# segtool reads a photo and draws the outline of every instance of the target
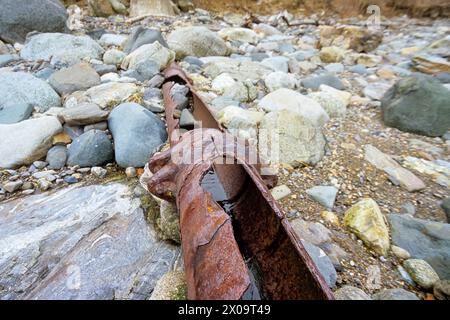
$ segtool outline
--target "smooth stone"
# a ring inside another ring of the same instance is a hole
[[[328,209],[332,208],[334,204],[338,190],[338,189],[332,186],[316,186],[307,190],[306,189],[306,193],[313,199]]]
[[[265,85],[270,92],[272,92],[282,88],[293,89],[294,89],[300,85],[300,83],[298,79],[292,74],[279,71],[278,71],[270,73],[270,74],[264,79]]]
[[[172,270],[180,256],[180,248],[157,238],[153,225],[147,222],[139,199],[130,198],[131,191],[128,186],[118,183],[111,183],[106,185],[70,186],[54,193],[35,195],[5,203],[0,206],[0,251],[3,255],[0,265],[0,270],[8,270],[1,273],[1,277],[4,288],[0,293],[0,299],[60,300],[119,299],[128,300],[149,298],[157,282],[167,271]],[[10,217],[12,210],[16,210],[12,220]]]
[[[97,64],[92,64],[93,69],[97,72],[99,76],[101,76],[108,73],[115,73],[117,72],[117,68],[115,65]]]
[[[323,277],[330,288],[334,288],[336,286],[337,274],[335,269],[330,259],[323,250],[305,240],[302,240],[302,243],[309,255],[312,259]]]
[[[65,182],[69,184],[73,184],[78,182],[78,179],[76,177],[72,176],[66,176],[63,178],[64,182]]]
[[[53,107],[60,107],[61,103],[59,95],[55,92],[51,86],[44,81],[33,76],[33,75],[23,72],[0,72],[0,105],[5,105],[13,101],[17,104],[19,103],[30,104],[36,107],[43,112],[44,112]]]
[[[174,61],[175,57],[175,53],[163,46],[159,42],[155,42],[150,44],[146,44],[140,47],[133,51],[124,58],[122,63],[121,68],[125,70],[130,69],[134,69],[138,64],[148,60],[151,60],[158,64],[160,70],[165,69],[170,63]]]
[[[139,81],[144,81],[149,80],[159,73],[160,69],[160,67],[157,62],[151,59],[147,60],[145,60],[137,63],[133,68],[128,70],[121,75],[125,76],[129,76],[134,78],[138,80]]]
[[[70,125],[87,125],[97,123],[107,119],[109,112],[101,109],[99,106],[93,103],[83,103],[71,108],[66,108],[60,113],[59,117],[66,123]]]
[[[258,42],[258,35],[252,30],[247,28],[237,27],[230,27],[228,28],[222,28],[218,33],[218,35],[227,41],[237,41],[255,44],[256,43]]]
[[[12,193],[18,190],[22,187],[23,183],[23,181],[19,180],[15,181],[13,181],[3,184],[3,189],[7,192]]]
[[[450,225],[448,224],[425,220],[415,218],[409,215],[391,214],[387,216],[391,226],[391,235],[393,244],[407,250],[413,259],[422,259],[428,262],[437,273],[441,279],[450,279]]]
[[[205,57],[210,56],[223,56],[227,55],[228,51],[225,41],[214,32],[203,26],[192,26],[186,27],[178,28],[171,32],[167,38],[167,42],[170,48],[176,52],[177,59],[181,59],[187,56]]]
[[[61,95],[66,95],[72,93],[76,91],[82,91],[90,88],[100,84],[100,77],[97,73],[89,64],[85,63],[79,63],[68,68],[62,69],[52,74],[48,81],[51,86]]]
[[[120,65],[125,57],[126,57],[126,54],[123,52],[117,49],[108,49],[110,50],[106,50],[103,56],[103,60],[104,64],[109,65]]]
[[[115,158],[117,163],[123,168],[132,167],[143,167],[154,153],[159,149],[161,145],[165,143],[167,136],[165,125],[155,114],[135,103],[125,103],[116,107],[110,114],[108,120],[108,126],[114,138],[115,150]]]
[[[334,292],[334,297],[338,300],[372,300],[369,295],[368,295],[362,290],[358,288],[351,286],[347,285],[340,288]]]
[[[87,100],[98,105],[103,109],[107,108],[111,108],[119,104],[127,99],[134,94],[138,92],[139,88],[135,84],[131,83],[126,83],[112,82],[99,85],[91,88],[85,92],[85,96]]]
[[[289,59],[285,57],[281,56],[276,56],[278,57],[270,57],[265,59],[260,62],[263,66],[265,66],[273,70],[274,71],[278,71],[288,73],[289,69],[288,67],[288,63]]]
[[[392,289],[385,289],[379,292],[378,292],[372,296],[373,300],[421,300],[413,293],[408,291],[401,288],[396,288]]]
[[[103,131],[107,130],[108,126],[107,121],[101,121],[103,122],[93,123],[95,124],[86,125],[83,130],[86,132],[90,130],[99,130]]]
[[[339,78],[334,75],[330,74],[322,74],[324,75],[311,76],[304,78],[301,82],[302,86],[308,89],[312,89],[315,90],[319,89],[320,85],[324,84],[339,90],[344,90],[345,88],[344,84],[339,80]]]
[[[364,96],[374,100],[382,100],[383,97],[389,89],[390,89],[391,85],[382,82],[378,82],[376,83],[372,83],[367,85],[363,90]]]
[[[27,34],[33,31],[42,32],[64,32],[66,29],[66,22],[68,15],[64,6],[60,1],[50,0],[0,0],[0,8],[3,8],[0,12],[0,37],[5,41],[11,43],[22,43],[25,41]]]
[[[345,116],[347,110],[345,102],[341,99],[328,92],[320,91],[318,92],[313,92],[307,95],[310,98],[315,101],[326,111],[327,115],[331,118],[339,118]]]
[[[21,103],[8,103],[4,105],[0,105],[0,124],[11,124],[20,122],[29,118],[34,108],[31,104]]]
[[[45,156],[52,143],[52,137],[56,134],[62,131],[62,126],[56,117],[41,117],[41,118],[25,120],[14,124],[0,124],[0,153],[0,168],[11,168],[20,166],[26,164],[30,164],[40,159]]]
[[[359,64],[357,64],[355,65],[350,67],[349,70],[351,72],[356,73],[362,75],[364,75],[368,73],[368,72],[367,68],[363,65]]]
[[[288,186],[284,185],[279,185],[281,186],[277,186],[270,190],[271,193],[274,199],[278,201],[286,197],[291,194],[291,191]]]
[[[101,36],[98,42],[103,46],[105,47],[114,46],[119,47],[123,47],[124,43],[126,42],[128,37],[127,35],[115,34],[106,33],[102,35]]]
[[[107,170],[101,167],[92,167],[91,169],[91,173],[97,177],[100,178],[104,178],[107,174]]]
[[[162,35],[160,31],[155,29],[148,29],[141,26],[133,28],[130,35],[126,41],[123,47],[125,53],[130,53],[138,48],[143,45],[153,43],[157,41],[165,47],[169,47],[168,46]]]
[[[51,61],[52,64],[63,64],[72,65],[78,63],[85,58],[96,59],[100,59],[104,51],[98,43],[87,36],[76,36],[67,34],[55,33],[44,33],[35,35],[28,39],[20,54],[23,59],[30,60],[42,60]]]
[[[425,260],[417,259],[409,259],[403,262],[403,266],[410,275],[413,280],[421,287],[427,290],[432,289],[434,284],[439,281],[439,277],[437,273],[433,269]]]
[[[67,166],[73,166],[78,165],[82,167],[89,167],[101,165],[113,161],[114,157],[114,153],[112,144],[107,135],[103,131],[91,130],[85,133],[84,133],[74,140],[68,149],[68,153]]]
[[[47,163],[48,161],[48,168],[51,169],[60,169],[64,167],[66,163],[67,159],[67,150],[66,146],[60,145],[56,145],[49,149],[47,153],[46,160]]]
[[[410,256],[409,252],[404,249],[394,245],[392,245],[391,248],[392,251],[395,256],[401,259],[405,260],[410,258]]]

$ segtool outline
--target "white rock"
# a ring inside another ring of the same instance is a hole
[[[271,92],[275,91],[281,88],[294,89],[299,86],[299,80],[292,74],[279,71],[278,71],[270,73],[264,80],[267,88],[270,92]]]
[[[161,70],[167,67],[170,63],[174,61],[175,57],[175,53],[163,46],[157,41],[153,43],[143,45],[138,48],[125,57],[121,65],[121,69],[132,69],[139,63],[150,59],[155,61],[159,66]]]
[[[232,41],[237,41],[246,42],[254,44],[257,43],[258,39],[257,33],[250,29],[237,27],[232,27],[230,28],[224,28],[219,31],[218,34],[221,37],[225,40]]]

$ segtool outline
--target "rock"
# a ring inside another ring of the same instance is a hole
[[[114,65],[96,64],[92,64],[93,69],[101,76],[102,76],[109,73],[116,73],[117,71],[117,67]]]
[[[429,176],[437,183],[445,187],[450,187],[450,167],[449,163],[442,160],[430,161],[409,156],[402,159],[402,164],[408,168]]]
[[[449,222],[450,224],[450,197],[448,197],[441,203],[441,207],[444,211],[447,217],[447,222]]]
[[[127,39],[123,47],[125,52],[129,54],[135,50],[143,45],[147,44],[151,44],[157,41],[164,47],[168,47],[168,46],[162,35],[160,31],[156,29],[151,29],[145,28],[141,26],[136,26],[138,27],[133,28],[130,35]]]
[[[110,49],[106,51],[105,52],[103,56],[103,62],[108,65],[120,65],[125,57],[126,57],[125,53],[119,50],[115,49]]]
[[[222,28],[218,33],[218,35],[227,41],[237,41],[255,44],[256,43],[258,42],[258,37],[255,31],[254,31],[250,29],[237,27],[232,27],[228,28]]]
[[[30,117],[33,110],[33,106],[31,104],[18,102],[20,103],[7,103],[4,105],[0,105],[0,124],[11,124],[19,122],[27,119]]]
[[[410,255],[408,251],[404,250],[404,249],[394,245],[392,245],[391,248],[392,251],[395,256],[401,259],[405,260],[410,258]]]
[[[365,145],[365,160],[368,161],[377,168],[384,171],[388,174],[389,178],[394,184],[398,184],[405,189],[410,192],[418,191],[423,189],[427,186],[419,178],[412,173],[406,169],[402,167],[394,160],[389,156],[383,153],[375,147],[371,145]]]
[[[66,28],[66,21],[68,16],[64,7],[59,1],[49,0],[0,0],[0,6],[2,9],[0,12],[0,38],[4,41],[14,44],[16,42],[24,43],[27,33],[34,31],[43,32],[64,32]]]
[[[174,6],[171,1],[159,1],[137,0],[130,0],[130,17],[137,17],[149,15],[156,15],[171,16],[175,15]]]
[[[275,57],[270,57],[265,59],[261,61],[261,65],[265,66],[269,68],[274,71],[277,71],[287,73],[289,70],[288,64],[289,60],[288,58],[281,56],[277,56]]]
[[[127,169],[126,167],[125,173],[128,178],[133,178],[137,176],[137,173],[135,168],[133,167],[128,167]]]
[[[104,109],[109,107],[113,107],[119,104],[127,99],[134,94],[138,92],[139,88],[135,84],[129,83],[122,83],[112,82],[103,84],[93,87],[86,91],[85,96],[89,101],[98,105]]]
[[[372,300],[369,295],[368,296],[365,292],[358,288],[351,286],[347,285],[340,288],[334,292],[334,296],[336,300]]]
[[[124,103],[115,108],[110,114],[108,120],[108,125],[114,139],[115,149],[115,158],[117,163],[123,168],[130,167],[143,167],[151,157],[167,139],[167,135],[164,123],[155,115],[139,105],[135,103]]]
[[[19,180],[8,182],[4,184],[2,186],[4,190],[10,193],[12,193],[18,190],[22,187],[24,181]]]
[[[293,74],[287,73],[281,71],[277,71],[269,74],[264,80],[266,88],[271,92],[275,91],[282,88],[293,89],[297,88],[300,84],[299,81]]]
[[[376,82],[378,83],[372,83],[367,85],[363,90],[364,96],[374,100],[382,100],[382,99],[386,93],[391,87],[389,84],[381,82]]]
[[[0,106],[4,106],[14,102],[14,104],[25,104],[35,106],[42,111],[46,111],[50,108],[55,107],[60,107],[61,105],[60,97],[58,95],[46,82],[35,77],[30,74],[22,72],[0,72]]]
[[[434,284],[439,281],[439,277],[433,269],[425,260],[417,259],[407,259],[403,264],[403,266],[410,275],[413,280],[421,287],[427,290],[432,289]]]
[[[185,12],[194,11],[195,7],[191,0],[177,0],[176,3],[178,7],[179,7],[181,11]]]
[[[396,288],[392,289],[385,289],[373,295],[373,300],[421,300],[413,293],[405,290],[401,288]]]
[[[416,209],[413,203],[409,202],[403,203],[400,209],[400,213],[403,214],[408,214],[412,216],[414,216],[416,212]]]
[[[383,38],[383,33],[379,31],[368,28],[356,26],[343,26],[339,27],[329,26],[319,26],[320,34],[320,39],[319,43],[320,47],[335,46],[340,47],[343,49],[351,49],[360,52],[369,52],[378,47]]]
[[[326,92],[313,92],[309,94],[308,93],[308,97],[317,102],[326,112],[330,118],[335,118],[344,117],[346,113],[346,105],[342,99],[337,98],[333,95]]]
[[[160,204],[160,212],[159,216],[156,221],[156,223],[159,229],[162,239],[174,241],[176,243],[181,244],[181,237],[179,221],[179,215],[177,211],[176,205],[164,200],[162,200]]]
[[[123,47],[125,44],[128,38],[128,36],[126,35],[118,34],[106,33],[102,35],[98,41],[101,46],[106,47],[114,46],[118,47]]]
[[[444,72],[450,72],[450,62],[446,59],[438,56],[425,53],[419,53],[412,58],[412,62],[414,69],[421,72],[429,74],[436,74]]]
[[[150,300],[187,300],[187,286],[185,277],[185,273],[182,271],[171,271],[165,274],[164,274],[162,278],[158,280],[150,298]]]
[[[194,117],[190,111],[186,108],[187,109],[183,109],[181,113],[180,120],[179,124],[181,128],[192,128],[195,126],[196,122],[195,118]]]
[[[125,185],[117,183],[103,185],[94,185],[82,187],[71,186],[51,194],[34,195],[2,204],[0,211],[0,251],[3,257],[0,263],[0,270],[4,270],[1,276],[4,289],[0,293],[0,299],[145,299],[149,297],[155,286],[156,281],[165,273],[173,268],[180,253],[179,248],[157,239],[153,226],[147,223],[139,200],[130,198],[131,190]],[[12,209],[16,212],[13,219],[9,219]],[[19,271],[10,273],[11,269]]]
[[[275,91],[265,96],[258,104],[258,106],[267,112],[280,111],[288,110],[297,113],[307,120],[311,121],[312,124],[318,127],[323,126],[329,119],[328,115],[318,103],[311,99],[295,91],[283,88]]]
[[[10,53],[8,48],[0,39],[0,54],[2,55],[6,55]]]
[[[330,210],[333,207],[338,190],[338,189],[332,186],[316,186],[307,190],[306,191],[306,192],[311,198]]]
[[[166,68],[170,63],[174,61],[175,56],[174,52],[161,45],[160,43],[156,41],[150,44],[146,44],[141,46],[135,50],[125,57],[121,65],[121,69],[134,69],[138,64],[148,60],[152,60],[158,64],[160,70]]]
[[[367,68],[364,65],[358,64],[355,65],[350,67],[349,70],[351,72],[363,75],[368,73],[368,72]]]
[[[104,178],[107,174],[107,170],[101,167],[92,167],[91,169],[91,173],[97,177],[100,178]]]
[[[340,226],[339,218],[338,217],[335,213],[328,211],[322,211],[321,214],[321,218],[325,221],[331,224],[336,226]]]
[[[343,83],[336,76],[332,74],[325,74],[316,76],[311,76],[304,78],[301,82],[302,86],[308,89],[318,90],[321,85],[326,85],[334,88],[339,90],[343,90],[345,87]]]
[[[48,150],[46,158],[46,162],[48,162],[48,168],[51,169],[60,169],[64,167],[66,163],[67,159],[67,149],[65,146],[61,145],[56,145],[51,148]]]
[[[272,189],[271,188],[271,193],[274,199],[278,201],[279,200],[286,197],[291,194],[291,191],[288,186],[284,185],[279,185],[281,186],[277,186]]]
[[[42,117],[40,118],[27,120],[13,124],[0,125],[0,157],[0,168],[10,168],[17,167],[24,164],[30,164],[40,159],[45,156],[52,143],[52,136],[62,131],[62,126],[56,117]]]
[[[175,83],[171,88],[170,91],[170,95],[172,99],[176,105],[176,109],[181,110],[188,107],[189,103],[189,100],[187,96],[189,92],[189,88],[186,86]]]
[[[66,108],[61,112],[59,116],[63,119],[64,122],[70,125],[85,125],[97,123],[107,119],[109,112],[101,109],[99,106],[93,103],[83,103],[71,108]]]
[[[113,161],[114,157],[114,153],[112,144],[107,135],[103,131],[91,130],[85,133],[84,133],[74,140],[68,149],[68,157],[67,162],[68,166],[73,166],[78,165],[81,167],[89,167],[101,165]]]
[[[205,75],[213,79],[223,73],[227,73],[234,79],[238,81],[245,81],[247,80],[258,81],[263,78],[267,75],[273,71],[271,69],[260,64],[252,61],[241,61],[234,59],[226,57],[215,57],[211,58],[202,58],[201,61],[205,63],[204,70]]]
[[[229,129],[227,130],[236,136],[246,139],[252,144],[257,145],[257,137],[258,125],[264,117],[264,113],[256,111],[247,110],[236,106],[231,105],[217,112],[217,118],[220,124]]]
[[[79,63],[83,58],[94,59],[100,59],[104,51],[98,43],[87,36],[76,36],[67,34],[55,33],[44,33],[35,35],[28,39],[20,54],[23,59],[30,60],[41,60],[51,61],[52,64],[64,64],[71,65]]]
[[[324,93],[342,101],[346,107],[350,104],[352,96],[352,94],[348,92],[336,89],[332,87],[323,84],[321,85],[320,85],[319,89],[321,93]]]
[[[363,65],[366,67],[374,67],[381,63],[382,61],[382,57],[376,55],[368,54],[359,54],[356,61],[358,65]]]
[[[401,79],[386,93],[382,100],[383,118],[384,122],[389,126],[397,128],[404,131],[430,136],[441,136],[446,133],[450,125],[450,105],[447,103],[450,99],[450,91],[446,88],[438,81],[428,77],[416,75],[414,76]]]
[[[309,241],[302,240],[302,243],[309,255],[312,259],[321,274],[330,288],[334,288],[336,284],[337,274],[335,269],[331,261],[324,251],[318,247],[308,242]]]
[[[334,46],[329,46],[331,47],[323,47],[320,51],[320,57],[321,61],[327,63],[340,62],[343,60],[345,52],[344,50],[338,47]]]
[[[210,56],[225,56],[229,52],[225,42],[217,34],[202,26],[192,26],[190,27],[185,27],[176,29],[170,33],[167,39],[167,42],[170,48],[176,52],[177,59],[181,59],[187,56],[205,57]]]
[[[78,182],[78,179],[74,176],[72,176],[68,175],[63,178],[63,181],[68,184],[74,184]]]
[[[298,218],[291,221],[291,225],[295,232],[301,240],[305,240],[310,243],[314,245],[321,246],[326,243],[332,242],[331,235],[332,235],[331,231],[322,224],[317,222],[309,222],[304,220],[300,218]]]
[[[375,201],[369,198],[366,198],[361,200],[351,207],[345,214],[344,219],[344,223],[346,227],[365,243],[365,245],[372,249],[380,255],[386,256],[390,246],[389,231],[384,217]]]
[[[127,12],[126,6],[123,4],[121,0],[88,0],[88,3],[91,10],[94,16],[103,17],[108,17],[117,13],[122,14],[126,14]]]
[[[37,183],[40,190],[42,191],[46,191],[52,187],[52,183],[49,181],[45,179],[39,179]]]
[[[450,280],[439,280],[434,284],[433,293],[436,299],[441,300],[450,300]]]
[[[410,139],[408,145],[410,148],[418,150],[422,150],[438,158],[442,157],[442,155],[444,152],[443,148],[438,147],[426,142],[418,139]]]
[[[450,279],[450,225],[442,223],[414,218],[408,215],[389,214],[388,217],[391,227],[391,235],[393,244],[407,250],[413,259],[422,259],[428,262],[437,273],[441,279]]]
[[[8,54],[4,55],[0,55],[0,68],[1,68],[8,65],[8,64],[12,62],[20,60],[18,59],[20,58],[16,55],[13,55]]]
[[[261,34],[265,36],[280,35],[282,34],[278,29],[268,24],[262,23],[258,23],[260,24],[253,24],[252,28],[256,33]]]
[[[89,65],[85,63],[81,63],[72,66],[68,68],[62,69],[52,74],[48,81],[51,86],[61,95],[69,94],[76,91],[88,89],[92,87],[100,84],[100,77],[94,69]]]

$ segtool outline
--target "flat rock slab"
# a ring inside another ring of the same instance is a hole
[[[46,193],[4,203],[0,205],[0,299],[148,299],[158,279],[172,268],[179,255],[179,248],[156,239],[155,231],[146,221],[138,199],[131,199],[131,192],[127,186],[119,183],[79,187],[74,186],[50,194]]]

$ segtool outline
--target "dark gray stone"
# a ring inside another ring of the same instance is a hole
[[[75,299],[148,299],[158,279],[169,270],[173,270],[180,255],[180,248],[158,239],[154,227],[147,222],[139,200],[130,198],[132,191],[125,184],[113,183],[106,185],[94,185],[81,187],[71,186],[57,192],[30,196],[5,203],[0,206],[0,299]],[[11,215],[13,209],[15,214]]]
[[[48,168],[51,169],[60,169],[64,167],[66,163],[67,159],[67,150],[66,146],[62,145],[57,145],[48,150],[46,161],[48,164]]]
[[[431,77],[417,74],[411,77],[401,79],[393,86],[388,90],[382,100],[383,119],[386,125],[396,128],[403,131],[411,132],[428,136],[441,136],[445,134],[450,126],[450,91],[446,88],[437,80]]]
[[[139,26],[135,28],[134,27],[131,33],[124,45],[124,52],[129,53],[135,50],[141,46],[147,44],[153,43],[157,41],[165,47],[169,47],[168,46],[161,33],[159,30],[146,28]]]
[[[122,167],[143,167],[153,155],[167,139],[167,134],[164,122],[157,116],[143,107],[135,103],[124,103],[114,108],[110,114],[108,120],[108,126],[114,138],[115,152],[116,162]]]
[[[330,74],[321,74],[323,75],[311,76],[306,78],[301,81],[303,87],[310,89],[316,90],[319,89],[320,85],[324,84],[335,88],[340,90],[344,90],[345,88],[344,84],[341,82],[337,76]]]
[[[32,31],[45,32],[64,32],[66,28],[67,13],[65,8],[60,1],[56,0],[0,0],[0,39],[9,43],[24,42],[27,34]]]
[[[0,105],[0,124],[10,124],[19,122],[27,119],[30,117],[33,110],[33,106],[31,104],[18,102],[14,104],[12,103],[8,103],[4,105]]]
[[[110,162],[114,159],[114,153],[112,144],[105,132],[96,130],[91,130],[85,133],[84,133],[74,140],[68,149],[68,157],[67,164],[70,166],[78,165],[82,167],[89,167],[101,165]]]
[[[395,288],[393,289],[386,289],[379,292],[373,295],[373,300],[421,300],[413,293],[405,290],[401,288]]]
[[[330,288],[334,288],[336,286],[337,274],[335,269],[331,261],[327,255],[318,247],[312,244],[305,240],[303,240],[302,243],[308,253],[316,265],[319,271],[322,275]]]
[[[422,259],[429,263],[438,274],[441,279],[450,279],[450,224],[436,222],[414,218],[408,215],[391,214],[387,216],[391,226],[392,243],[397,246],[402,248],[409,252],[412,259]]]

